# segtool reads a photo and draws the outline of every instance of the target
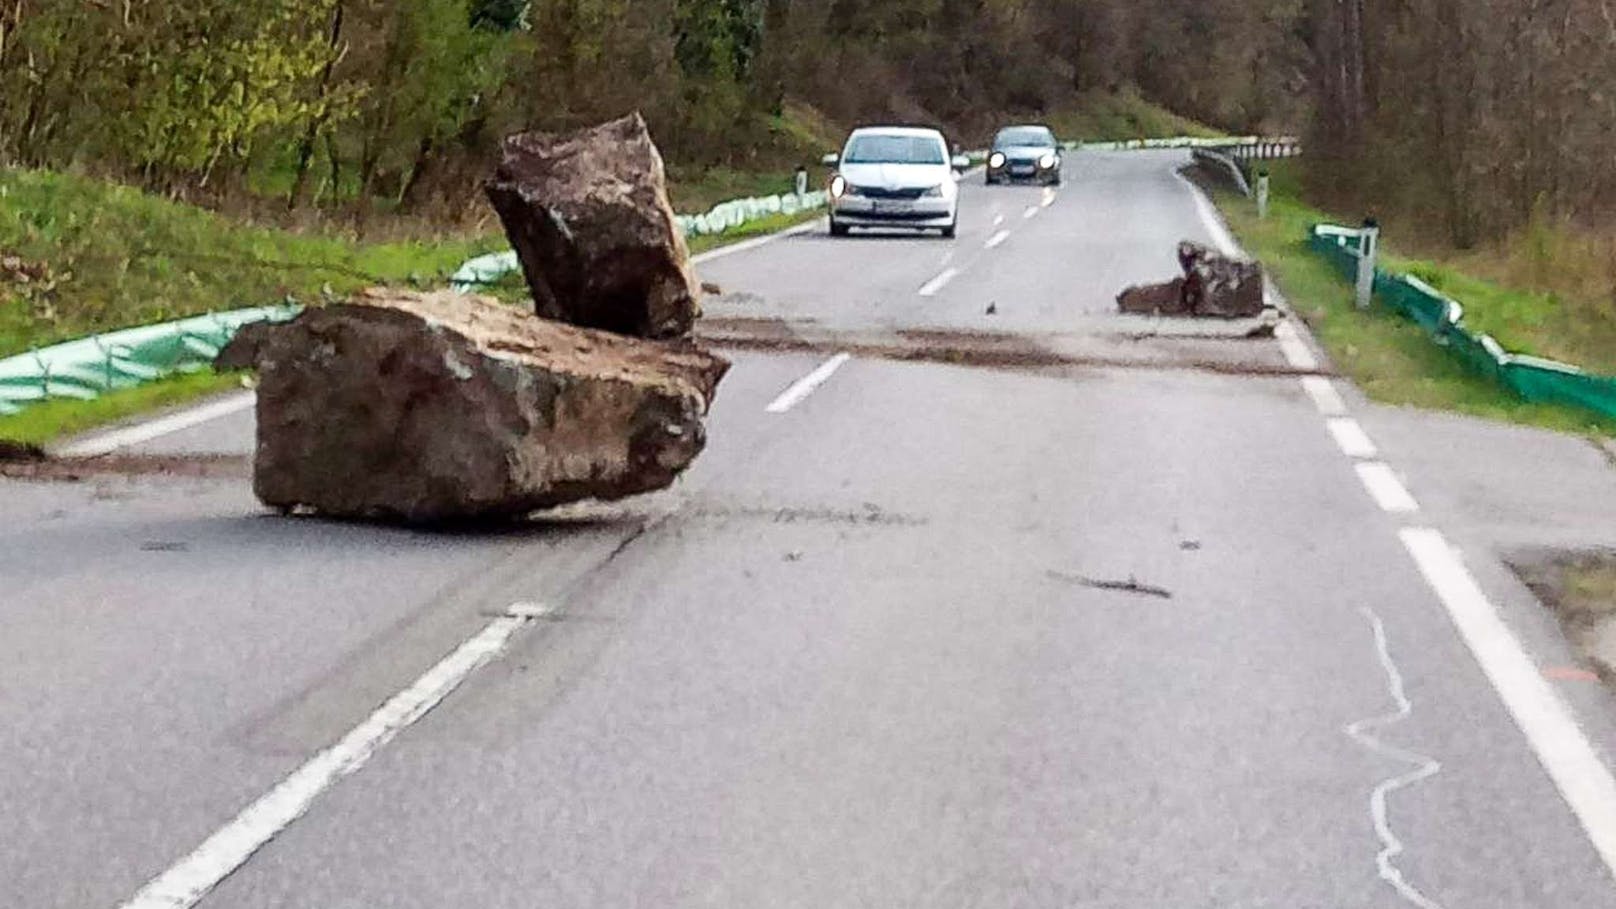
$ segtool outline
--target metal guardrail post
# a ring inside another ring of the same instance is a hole
[[[1369,309],[1372,298],[1378,246],[1379,226],[1375,218],[1365,218],[1361,231],[1356,286],[1356,304],[1359,309]]]
[[[1266,220],[1268,216],[1270,187],[1270,179],[1268,171],[1264,169],[1259,171],[1257,176],[1256,197],[1258,216],[1260,220]]]

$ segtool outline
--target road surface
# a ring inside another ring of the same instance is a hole
[[[0,482],[0,904],[31,909],[177,905],[335,909],[474,907],[1151,907],[1616,907],[1611,871],[1608,697],[1577,671],[1551,626],[1471,539],[1379,450],[1350,387],[1329,380],[1305,338],[1239,340],[1229,330],[1118,319],[1107,313],[1123,284],[1170,276],[1179,238],[1219,241],[1172,153],[1079,154],[1062,189],[965,187],[958,239],[795,234],[702,263],[726,294],[708,307],[714,333],[793,342],[740,344],[712,415],[710,449],[673,491],[625,503],[578,507],[509,531],[429,533],[270,516],[241,478],[117,477],[62,484]],[[245,454],[252,445],[248,411],[141,443],[139,451]],[[1059,352],[1026,365],[971,356],[985,342]],[[897,358],[932,346],[965,353]]]

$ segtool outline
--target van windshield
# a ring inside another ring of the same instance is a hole
[[[855,137],[851,142],[844,157],[844,164],[875,164],[879,163],[941,165],[947,163],[943,146],[935,137],[896,135],[867,135]]]

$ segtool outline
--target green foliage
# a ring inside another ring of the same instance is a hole
[[[1129,86],[1144,83],[1155,98],[1241,126],[1259,115],[1249,99],[1282,95],[1257,88],[1281,56],[1268,53],[1296,24],[1299,0],[1175,0],[1142,13],[1127,0],[506,0],[173,0],[141,3],[25,0],[0,5],[0,160],[59,169],[83,166],[171,195],[209,201],[277,194],[291,208],[323,206],[366,219],[376,212],[433,210],[456,217],[477,209],[477,186],[504,135],[522,129],[563,130],[641,110],[671,163],[772,171],[795,143],[778,129],[789,107],[807,100],[834,121],[897,120],[945,126],[963,144],[980,143],[1006,115],[1066,115],[1084,136],[1132,136],[1193,129],[1138,97]]]

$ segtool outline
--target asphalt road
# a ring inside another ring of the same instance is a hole
[[[673,491],[625,503],[573,508],[514,530],[438,534],[270,516],[240,478],[98,478],[71,484],[0,482],[0,905],[43,909],[121,906],[253,804],[517,602],[544,609],[435,708],[313,796],[307,808],[202,898],[209,907],[1077,907],[1120,909],[1295,907],[1616,907],[1616,890],[1585,812],[1607,806],[1576,741],[1609,754],[1608,698],[1570,677],[1563,642],[1501,581],[1487,552],[1462,554],[1532,677],[1506,673],[1508,648],[1481,646],[1416,543],[1432,522],[1351,427],[1352,390],[1262,370],[1309,356],[1303,342],[1204,337],[1202,328],[1133,322],[1106,314],[1122,284],[1170,275],[1178,239],[1216,240],[1171,154],[1080,154],[1063,189],[966,187],[959,239],[798,234],[703,263],[726,293],[708,308],[713,322],[817,341],[789,352],[742,349],[713,409],[710,449]],[[855,357],[825,369],[839,338],[903,337],[915,345],[987,331],[1074,351],[1122,351],[1149,332],[1166,362],[1119,366],[1122,355],[1022,368]],[[148,451],[246,453],[252,444],[246,412],[145,443]],[[1570,686],[1572,737],[1543,714],[1542,694]]]

